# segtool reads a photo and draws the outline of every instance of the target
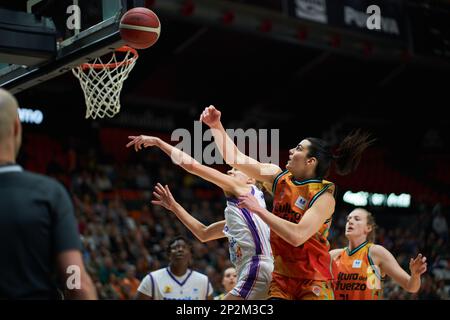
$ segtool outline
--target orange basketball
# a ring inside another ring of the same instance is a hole
[[[138,49],[145,49],[150,47],[155,44],[159,37],[161,27],[160,22],[156,14],[152,10],[142,7],[134,8],[126,12],[121,19],[120,24],[120,33],[123,40],[131,47]]]

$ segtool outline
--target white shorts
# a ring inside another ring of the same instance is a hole
[[[268,292],[272,277],[272,273],[274,267],[272,259],[262,256],[253,256],[250,261],[238,269],[238,277],[236,286],[230,291],[230,294],[241,297],[246,300],[264,300],[268,299]]]

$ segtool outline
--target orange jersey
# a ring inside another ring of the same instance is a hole
[[[334,300],[333,281],[325,281],[302,279],[292,278],[288,278],[277,274],[273,274],[271,284],[269,290],[269,297],[272,298],[287,300]]]
[[[370,256],[369,249],[373,244],[366,241],[360,245],[351,251],[349,251],[346,247],[336,259],[336,279],[334,291],[336,300],[375,300],[382,299],[382,284],[383,280],[380,273],[380,269],[376,266],[374,264]]]
[[[321,227],[319,231],[303,244],[297,247],[291,245],[280,237],[275,232],[271,232],[270,238],[274,259],[274,273],[287,277],[302,279],[326,281],[333,279],[332,272],[332,261],[329,254],[329,243],[327,239],[331,222],[331,216]],[[276,177],[273,186],[274,201],[273,202],[273,213],[281,218],[295,223],[299,223],[305,213],[317,199],[321,195],[326,192],[334,193],[335,187],[333,183],[323,180],[313,179],[301,181],[297,181],[287,170]]]

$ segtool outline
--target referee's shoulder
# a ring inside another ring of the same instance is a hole
[[[45,175],[24,170],[21,177],[21,182],[22,186],[26,186],[30,188],[37,189],[48,190],[65,190],[64,185],[54,178]]]

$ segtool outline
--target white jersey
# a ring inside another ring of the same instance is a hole
[[[270,242],[270,229],[266,223],[258,216],[250,212],[246,209],[241,209],[237,206],[238,200],[231,198],[227,198],[227,206],[225,209],[225,218],[226,224],[224,228],[224,234],[228,237],[229,241],[230,260],[236,268],[238,273],[242,268],[244,264],[250,263],[253,257],[259,256],[265,259],[273,260]],[[256,187],[252,185],[252,193],[256,198],[259,204],[266,209],[266,205],[263,192]]]
[[[198,272],[188,269],[185,275],[178,277],[171,273],[169,268],[163,268],[150,273],[142,281],[138,289],[138,291],[156,300],[207,300],[209,296],[213,294],[213,288],[207,276]]]

